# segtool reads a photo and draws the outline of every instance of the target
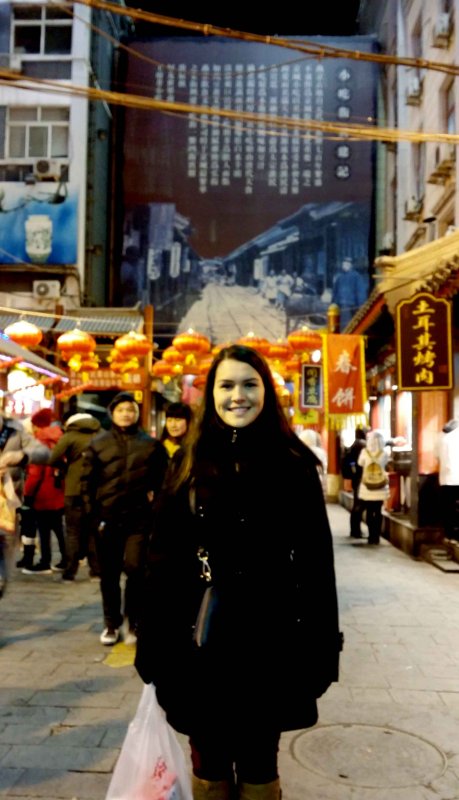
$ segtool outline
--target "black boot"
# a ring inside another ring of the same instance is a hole
[[[23,546],[23,554],[21,559],[16,562],[16,568],[31,568],[33,564],[34,555],[35,551],[35,544],[27,544]]]

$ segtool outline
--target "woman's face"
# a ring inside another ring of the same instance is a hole
[[[216,412],[225,424],[234,428],[241,428],[253,423],[262,410],[264,403],[265,390],[261,376],[253,367],[246,363],[232,359],[225,359],[219,365],[216,371],[213,396]]]
[[[166,427],[168,435],[172,437],[179,437],[183,436],[186,432],[187,428],[187,422],[185,418],[166,417]]]

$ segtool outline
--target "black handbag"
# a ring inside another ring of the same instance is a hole
[[[218,605],[218,594],[215,586],[210,585],[211,579],[211,570],[208,559],[209,557],[207,552],[201,546],[198,550],[197,556],[201,563],[201,578],[209,584],[206,588],[204,592],[193,630],[193,640],[197,647],[202,647],[209,643],[214,625],[215,618]]]

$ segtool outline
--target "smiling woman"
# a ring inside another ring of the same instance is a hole
[[[149,554],[149,569],[138,634],[136,666],[144,682],[155,684],[158,699],[172,726],[190,737],[194,800],[280,800],[277,754],[281,731],[309,727],[317,722],[317,699],[337,677],[340,642],[331,536],[314,454],[293,433],[280,406],[267,361],[252,348],[234,344],[219,351],[209,370],[200,415],[187,443],[173,457],[165,488],[155,507]],[[211,614],[201,614],[204,594],[210,599]],[[198,637],[201,618],[206,622],[204,639]]]
[[[220,363],[216,372],[214,390],[213,394],[216,412],[224,423],[236,428],[244,427],[250,424],[257,418],[263,407],[265,391],[261,377],[257,371],[249,364],[232,359],[227,359]]]

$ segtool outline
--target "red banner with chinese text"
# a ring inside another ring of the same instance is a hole
[[[364,338],[358,335],[338,334],[328,334],[325,338],[325,362],[326,378],[325,385],[326,413],[331,414],[348,414],[352,415],[364,413],[364,404],[366,399],[365,382]]]

